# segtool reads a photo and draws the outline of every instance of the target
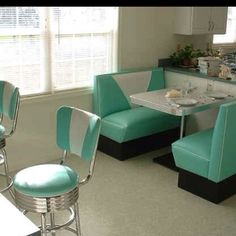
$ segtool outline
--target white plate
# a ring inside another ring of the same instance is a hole
[[[175,103],[183,106],[190,106],[195,105],[199,102],[195,99],[187,98],[183,98],[179,99],[177,99],[176,98]]]
[[[222,99],[227,97],[229,95],[219,92],[209,92],[211,93],[207,93],[207,96],[218,99]]]

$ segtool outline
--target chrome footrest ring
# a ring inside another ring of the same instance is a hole
[[[12,177],[10,176],[8,176],[9,179],[10,181],[7,186],[0,190],[0,193],[2,193],[8,190],[12,187],[13,183]],[[7,177],[5,174],[0,173],[1,176],[3,176]]]
[[[77,233],[75,229],[68,227],[74,222],[75,218],[75,213],[72,207],[71,207],[66,210],[70,211],[70,218],[63,224],[55,224],[52,228],[52,226],[48,224],[46,225],[46,229],[47,233],[53,232],[54,230],[54,232],[58,230],[67,230],[77,235]],[[38,228],[42,229],[41,225],[40,227],[39,225]]]

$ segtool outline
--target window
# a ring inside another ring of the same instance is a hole
[[[10,81],[19,87],[22,95],[40,94],[45,93],[68,89],[86,87],[92,86],[93,75],[102,73],[111,72],[116,68],[116,48],[118,7],[0,7],[0,79]]]
[[[228,14],[227,23],[226,34],[215,34],[213,37],[213,44],[232,44],[236,43],[236,7],[228,7]]]

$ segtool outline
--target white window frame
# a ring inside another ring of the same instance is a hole
[[[226,42],[222,43],[214,43],[214,34],[212,37],[212,48],[216,50],[221,49],[223,50],[223,53],[233,52],[231,51],[235,50],[236,46],[236,29],[235,27],[234,40],[233,38],[234,42],[229,42],[231,43]],[[235,25],[236,23],[236,18],[235,20]],[[234,8],[236,8],[235,6]]]
[[[24,99],[29,99],[37,97],[37,98],[41,98],[44,96],[48,97],[48,96],[56,94],[65,94],[72,93],[72,95],[75,91],[77,93],[84,94],[91,93],[93,85],[85,86],[55,90],[54,87],[52,79],[52,41],[50,37],[52,36],[51,25],[49,24],[51,15],[50,10],[51,7],[40,7],[45,14],[44,16],[43,14],[43,20],[45,24],[45,27],[41,33],[45,39],[42,41],[43,45],[43,54],[44,61],[43,59],[44,78],[45,76],[43,87],[45,88],[44,92],[28,94],[20,95]],[[117,6],[116,17],[116,25],[114,26],[113,37],[113,41],[112,60],[111,65],[112,63],[112,67],[110,72],[116,71],[117,69],[118,45],[118,35],[119,9]]]

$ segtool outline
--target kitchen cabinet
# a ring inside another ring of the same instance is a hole
[[[200,34],[223,34],[226,32],[227,18],[227,14],[228,8],[226,7],[176,7],[175,10],[175,16],[174,20],[175,24],[175,31],[173,31],[177,34],[189,35]]]

